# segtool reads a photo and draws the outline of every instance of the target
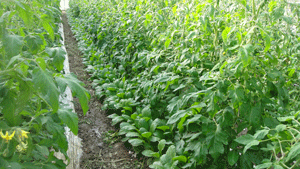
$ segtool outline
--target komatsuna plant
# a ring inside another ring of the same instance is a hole
[[[145,1],[140,0],[128,1],[92,1],[77,0],[71,2],[71,8],[68,12],[72,28],[79,43],[88,72],[91,74],[97,97],[104,101],[103,110],[115,110],[110,116],[113,124],[120,127],[119,134],[124,136],[123,140],[131,144],[136,151],[152,159],[150,168],[299,168],[298,141],[299,119],[298,115],[299,107],[299,31],[296,29],[299,23],[299,10],[297,5],[285,1],[269,0],[259,1],[255,0],[247,1],[240,0],[220,1],[200,0],[202,1],[186,0]]]

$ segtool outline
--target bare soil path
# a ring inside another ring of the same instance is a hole
[[[98,169],[124,169],[128,168],[135,169],[140,169],[149,168],[145,165],[145,161],[141,158],[137,158],[135,154],[130,150],[121,142],[119,137],[115,133],[116,131],[114,127],[111,126],[111,120],[107,118],[107,114],[100,109],[101,103],[94,95],[94,91],[91,84],[92,83],[89,79],[89,75],[84,69],[86,68],[82,62],[81,54],[78,48],[76,39],[75,39],[68,23],[67,17],[65,12],[63,12],[62,19],[64,28],[65,44],[69,59],[70,67],[70,71],[74,73],[77,77],[81,81],[86,84],[86,88],[91,94],[91,99],[89,105],[89,110],[85,116],[83,114],[78,100],[74,99],[75,111],[77,112],[79,119],[79,136],[82,140],[82,145],[83,153],[81,158],[80,167],[83,169],[97,168]]]

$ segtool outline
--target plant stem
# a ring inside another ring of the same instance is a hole
[[[256,20],[256,11],[255,4],[255,0],[252,0],[252,10],[253,16],[253,20]]]

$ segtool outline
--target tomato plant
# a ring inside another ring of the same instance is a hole
[[[83,111],[86,112],[88,108],[89,93],[81,86],[84,85],[71,74],[64,74],[63,69],[63,63],[65,59],[65,52],[61,46],[61,36],[58,31],[58,27],[61,22],[60,18],[59,1],[57,0],[52,1],[44,0],[40,1],[34,0],[5,0],[0,2],[0,112],[0,168],[64,168],[67,166],[62,160],[55,158],[54,153],[60,151],[68,159],[67,153],[68,143],[65,134],[64,126],[68,126],[74,134],[78,134],[78,116],[66,105],[62,104],[59,98],[64,98],[63,94],[67,86],[73,91],[73,95],[80,98],[80,101]]]
[[[103,109],[115,111],[109,116],[114,124],[120,127],[119,135],[124,135],[123,141],[128,141],[137,151],[148,157],[153,157],[151,168],[298,168],[300,162],[299,143],[299,39],[299,12],[298,5],[276,0],[251,1],[241,0],[220,1],[202,0],[176,0],[154,1],[132,0],[96,1],[74,0],[68,13],[72,27],[79,42],[80,48],[84,54],[84,61],[92,77],[97,96],[104,101]]]

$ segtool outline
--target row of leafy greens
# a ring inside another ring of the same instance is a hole
[[[98,1],[74,0],[68,13],[69,20],[79,42],[79,47],[82,52],[86,69],[91,75],[97,96],[104,101],[103,109],[111,111],[112,124],[120,126],[119,134],[124,136],[123,140],[131,144],[135,150],[152,159],[151,168],[159,169],[172,168],[260,168],[298,168],[300,163],[300,137],[299,108],[300,104],[299,69],[300,46],[299,17],[300,13],[298,5],[281,0],[231,0],[227,1],[197,0],[161,0],[157,1],[137,0],[102,0]]]
[[[62,38],[59,32],[59,28],[61,12],[59,8],[59,0],[1,0],[0,3],[0,137],[0,168],[12,168],[16,169],[23,168],[49,168],[53,169],[58,168],[65,168],[66,164],[55,156],[54,153],[59,151],[68,159],[67,151],[68,145],[64,126],[68,126],[76,136],[78,132],[78,116],[69,108],[69,105],[65,105],[60,101],[68,85],[72,91],[74,96],[79,97],[83,111],[87,113],[88,107],[89,93],[81,86],[84,85],[71,74],[64,74],[64,68],[65,52],[61,45]]]

